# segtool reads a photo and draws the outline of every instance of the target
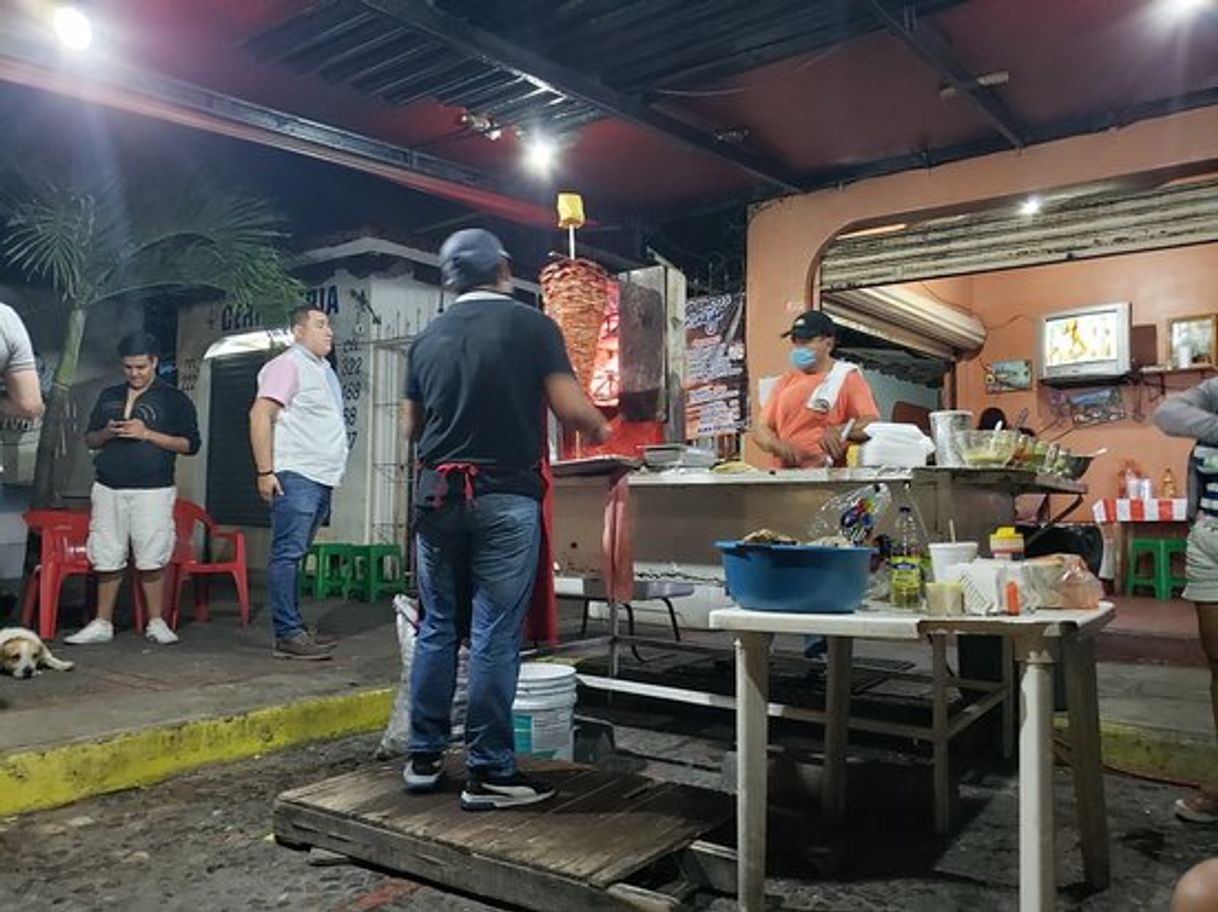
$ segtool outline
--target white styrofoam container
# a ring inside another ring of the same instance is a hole
[[[933,451],[933,443],[927,438],[916,439],[903,437],[899,438],[881,436],[868,441],[862,445],[860,455],[861,464],[865,467],[892,467],[899,468],[923,466],[927,464],[929,456]]]

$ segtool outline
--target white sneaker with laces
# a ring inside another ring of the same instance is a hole
[[[97,644],[109,642],[113,639],[113,626],[111,622],[96,617],[75,634],[65,637],[64,643],[72,645],[82,645]]]
[[[178,642],[179,638],[169,627],[163,619],[159,617],[149,620],[146,626],[145,633],[146,639],[161,645],[166,645]]]

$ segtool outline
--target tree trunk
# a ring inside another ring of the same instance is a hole
[[[56,461],[66,450],[66,423],[69,395],[77,370],[87,311],[85,305],[73,304],[68,315],[62,352],[53,377],[53,382],[45,404],[45,411],[40,432],[36,457],[32,506],[36,508],[56,507],[58,498],[54,487]]]

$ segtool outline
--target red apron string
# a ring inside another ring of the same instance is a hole
[[[449,475],[456,472],[463,478],[463,502],[471,502],[474,498],[474,487],[473,480],[480,473],[477,464],[458,462],[440,464],[433,469],[441,477],[443,484],[432,499],[432,506],[437,510],[443,505],[447,492]]]

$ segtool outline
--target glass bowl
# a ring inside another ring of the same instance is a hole
[[[1016,451],[1019,435],[1017,431],[1005,430],[970,430],[957,432],[953,438],[958,452],[966,466],[980,468],[997,468],[1004,467],[1010,463]]]

